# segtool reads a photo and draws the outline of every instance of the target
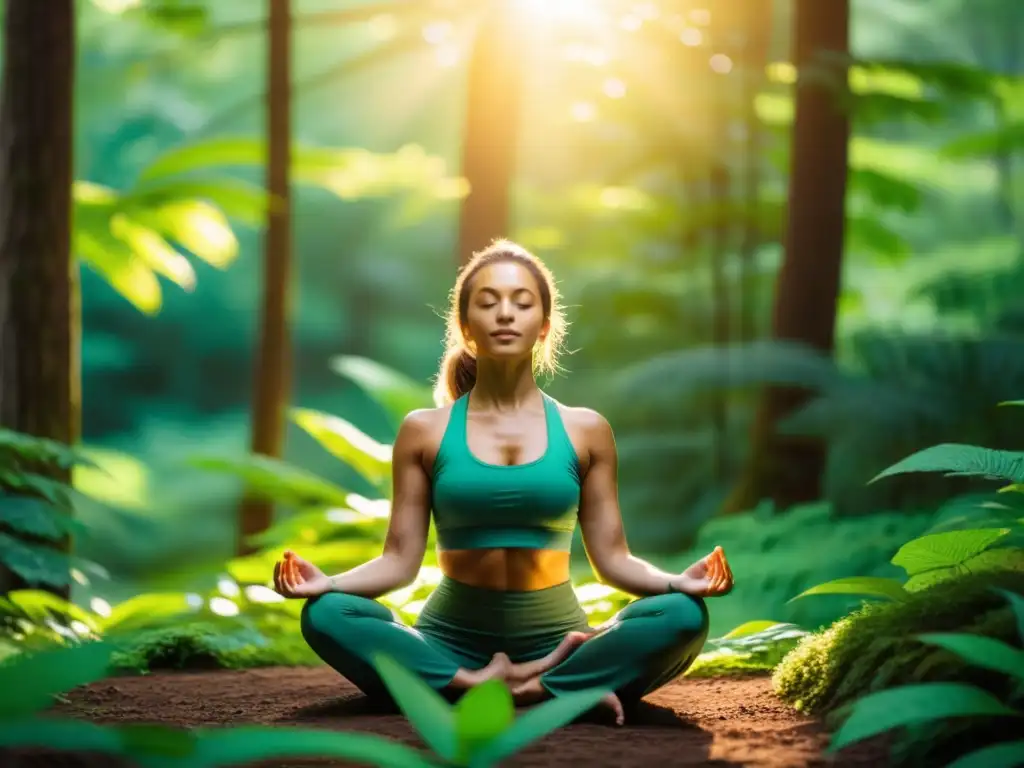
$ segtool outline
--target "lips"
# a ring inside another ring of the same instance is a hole
[[[490,334],[492,338],[501,339],[510,339],[520,337],[518,336],[522,335],[517,332],[509,330],[500,330],[502,331],[497,331]]]

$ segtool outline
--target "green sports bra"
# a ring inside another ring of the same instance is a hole
[[[536,461],[518,465],[498,465],[482,462],[470,452],[467,441],[468,393],[455,401],[434,463],[432,487],[432,506],[438,544],[442,550],[505,548],[551,549],[569,551],[577,519],[581,482],[581,472],[578,457],[565,429],[556,402],[543,392],[547,445],[544,455]]]

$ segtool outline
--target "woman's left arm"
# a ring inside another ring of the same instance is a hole
[[[589,464],[582,483],[579,516],[587,556],[599,579],[604,583],[625,593],[640,597],[679,590],[674,584],[680,575],[666,572],[633,555],[628,546],[618,500],[618,457],[612,429],[607,420],[598,413],[585,409],[578,409],[578,422],[584,435],[589,455]]]

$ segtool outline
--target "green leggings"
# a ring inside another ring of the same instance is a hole
[[[539,591],[509,592],[473,587],[445,578],[427,601],[414,627],[409,627],[383,605],[367,598],[340,593],[329,593],[307,601],[301,614],[301,629],[306,642],[328,664],[372,698],[388,694],[372,665],[371,654],[384,652],[420,676],[433,688],[443,693],[460,667],[471,671],[484,667],[497,651],[506,653],[514,663],[536,660],[549,654],[571,630],[591,631],[570,582]],[[539,681],[553,695],[596,687],[615,691],[624,704],[634,702],[681,675],[699,654],[708,632],[708,612],[702,599],[678,593],[641,598],[630,603],[567,658],[543,674]]]

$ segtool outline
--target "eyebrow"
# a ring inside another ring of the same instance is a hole
[[[479,293],[488,293],[495,297],[500,297],[499,291],[493,288],[484,286],[479,289]],[[513,290],[513,295],[519,295],[517,294],[525,293],[532,297],[534,294],[530,289],[523,287]]]

